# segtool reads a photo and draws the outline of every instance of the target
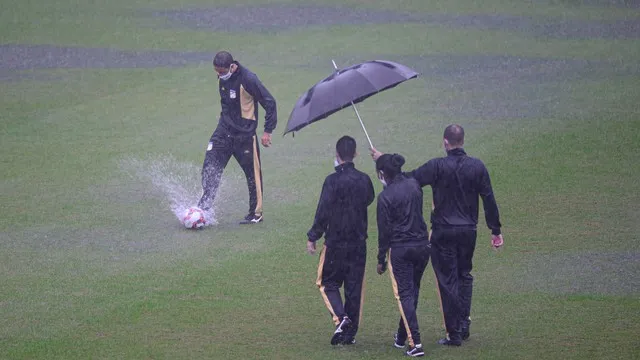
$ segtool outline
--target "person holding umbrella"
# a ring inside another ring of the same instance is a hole
[[[367,207],[373,202],[375,195],[373,185],[369,176],[355,168],[353,160],[356,155],[356,142],[352,137],[344,136],[337,141],[335,159],[335,172],[326,177],[321,192],[313,225],[307,234],[307,251],[312,255],[316,253],[316,242],[325,234],[325,242],[320,254],[316,283],[321,293],[322,297],[336,327],[331,340],[331,345],[346,344],[354,344],[362,313],[361,306],[363,300],[368,220]],[[344,304],[339,290],[344,285]]]
[[[443,137],[443,146],[448,156],[432,159],[417,169],[406,174],[418,182],[421,187],[431,185],[433,192],[433,209],[431,215],[432,232],[430,238],[432,263],[437,280],[443,308],[447,336],[439,341],[440,345],[458,346],[469,337],[471,300],[473,284],[472,267],[472,259],[476,244],[479,202],[482,197],[487,226],[491,229],[492,246],[499,249],[504,243],[498,209],[487,169],[481,160],[468,156],[464,150],[464,130],[461,125],[453,124],[446,127]],[[378,160],[385,156],[373,147],[370,152],[374,160]]]
[[[418,304],[420,284],[425,269],[429,260],[429,247],[427,227],[423,217],[423,192],[421,187],[415,179],[402,174],[401,168],[405,161],[401,155],[395,154],[384,154],[376,159],[376,168],[379,180],[384,184],[384,189],[378,197],[377,209],[378,241],[378,261],[377,270],[378,274],[383,274],[388,266],[392,283],[394,295],[398,301],[401,316],[398,329],[395,338],[394,346],[398,348],[404,348],[407,341],[409,345],[406,355],[413,357],[419,357],[424,355],[420,335],[416,310]]]
[[[223,171],[232,155],[236,160],[246,176],[249,193],[249,211],[247,216],[239,222],[242,224],[254,224],[263,221],[262,195],[263,191],[262,174],[259,146],[257,142],[256,130],[258,125],[258,103],[266,110],[264,132],[260,140],[263,146],[267,147],[271,146],[271,134],[276,127],[277,121],[277,111],[275,99],[255,74],[235,60],[229,52],[221,51],[215,55],[213,62],[214,69],[218,75],[221,101],[221,112],[218,124],[209,141],[206,151],[202,171],[202,180],[203,194],[198,205],[202,209],[207,211],[212,207],[220,182]]]

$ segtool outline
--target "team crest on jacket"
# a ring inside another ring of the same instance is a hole
[[[231,99],[235,99],[236,97],[236,91],[232,89],[230,89],[230,97]]]

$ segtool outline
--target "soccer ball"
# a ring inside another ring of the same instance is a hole
[[[201,229],[205,226],[206,220],[205,222],[204,212],[200,208],[196,207],[191,207],[185,211],[183,218],[183,223],[186,228],[193,229]]]

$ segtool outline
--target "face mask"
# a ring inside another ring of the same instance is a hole
[[[220,80],[226,81],[227,80],[231,77],[233,73],[232,74],[231,69],[229,69],[229,70],[226,74],[222,75],[220,75],[218,76]]]
[[[383,184],[383,187],[386,187],[387,185],[387,184],[383,176],[383,173],[381,172],[380,171],[378,177],[379,181]]]
[[[334,158],[334,167],[338,167],[340,164],[337,159],[338,158]]]

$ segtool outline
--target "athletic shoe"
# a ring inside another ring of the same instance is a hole
[[[244,219],[240,221],[240,224],[255,224],[263,221],[263,215],[261,214],[248,214]]]
[[[394,336],[394,342],[393,346],[401,349],[405,347],[405,341],[399,341],[398,337],[398,333],[395,333]]]
[[[333,336],[332,337],[331,341],[331,345],[336,345],[342,343],[343,341],[344,334],[348,329],[351,324],[351,323],[350,319],[346,316],[344,316],[341,321],[337,326]]]
[[[422,344],[416,344],[415,346],[406,351],[406,355],[410,356],[411,357],[420,357],[424,356],[424,352],[422,346]]]
[[[341,344],[346,345],[354,345],[356,342],[356,340],[354,336],[352,335],[344,335],[342,340],[341,343]]]
[[[446,338],[440,339],[438,342],[439,345],[452,346],[461,346],[461,340],[453,340],[447,337]]]

